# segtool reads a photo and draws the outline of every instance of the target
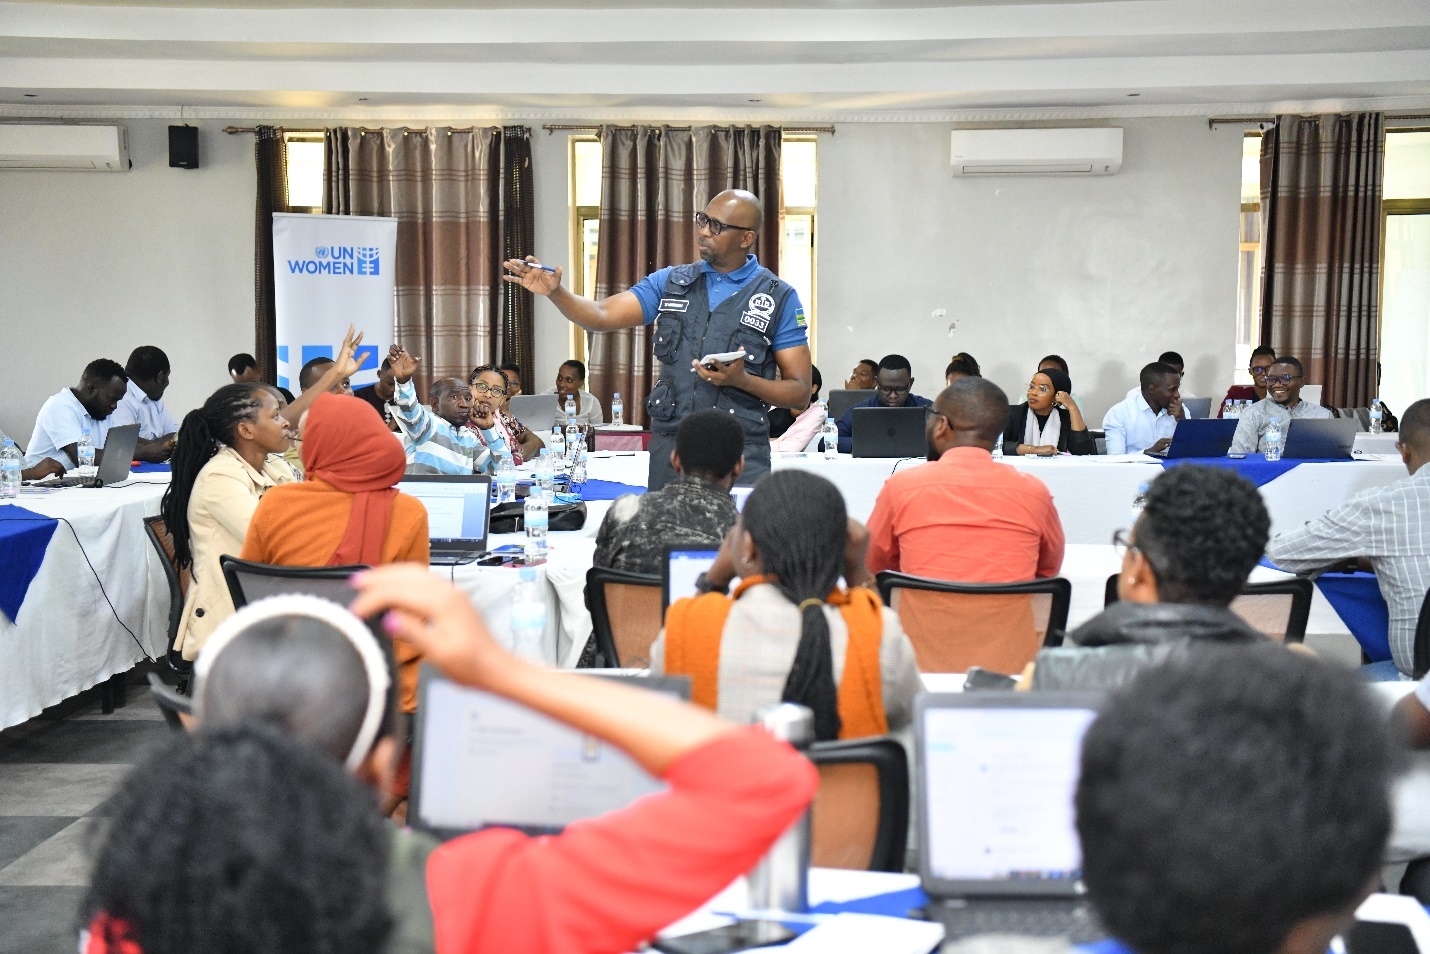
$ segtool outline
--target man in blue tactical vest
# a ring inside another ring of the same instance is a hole
[[[717,194],[695,218],[700,262],[659,269],[627,291],[596,301],[575,295],[561,285],[562,269],[546,270],[533,256],[505,261],[505,280],[547,297],[567,319],[589,331],[599,332],[655,324],[654,349],[661,373],[645,403],[651,419],[649,490],[658,490],[676,476],[670,461],[680,420],[693,411],[710,408],[730,413],[744,432],[745,469],[738,483],[749,486],[770,469],[770,450],[767,406],[804,410],[810,399],[811,361],[804,313],[795,290],[761,265],[751,252],[764,218],[759,199],[748,191],[730,190]],[[734,361],[700,363],[704,356],[743,351]]]

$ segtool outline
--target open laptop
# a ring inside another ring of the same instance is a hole
[[[856,408],[853,412],[851,451],[854,457],[890,458],[924,458],[928,452],[925,431],[927,412],[923,407],[888,408],[884,407]]]
[[[1210,416],[1212,397],[1198,398],[1183,398],[1183,408],[1188,418],[1195,419],[1204,419]]]
[[[1152,456],[1170,459],[1205,457],[1224,457],[1230,449],[1238,424],[1236,419],[1199,418],[1177,421],[1171,444],[1163,451],[1153,452]]]
[[[508,405],[508,412],[529,429],[535,431],[550,431],[559,413],[558,396],[545,394],[523,394],[512,397]]]
[[[922,694],[915,699],[916,793],[921,881],[930,899],[927,916],[944,924],[950,939],[991,932],[1067,938],[1080,944],[1104,937],[1085,902],[1079,839],[1075,828],[1073,798],[1078,777],[1082,737],[1096,715],[1098,694],[1016,692]]]
[[[572,822],[622,808],[641,796],[666,788],[618,749],[503,697],[454,683],[424,664],[421,673],[411,779],[409,823],[446,839],[490,826],[513,827],[533,834],[556,833]],[[570,679],[609,678],[688,700],[691,686],[687,677],[645,676],[612,671],[605,673],[570,673]]]
[[[137,445],[140,425],[136,424],[109,427],[105,436],[105,444],[95,477],[66,476],[56,481],[45,482],[43,486],[62,487],[97,487],[110,486],[122,483],[130,477],[133,457]]]
[[[406,475],[397,486],[398,490],[419,500],[427,510],[429,528],[431,565],[452,565],[472,562],[487,550],[492,478],[488,475]]]
[[[1288,425],[1282,457],[1286,459],[1314,459],[1318,458],[1351,459],[1356,434],[1360,432],[1360,423],[1352,418],[1306,419],[1291,420]]]
[[[668,544],[663,548],[664,556],[662,564],[662,607],[669,607],[675,600],[698,595],[696,580],[703,573],[709,570],[718,555],[719,550],[684,544]]]

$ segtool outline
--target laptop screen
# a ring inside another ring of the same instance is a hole
[[[1025,887],[1056,882],[1069,889],[1080,879],[1081,857],[1074,821],[1073,795],[1078,777],[1082,735],[1097,714],[1089,707],[989,706],[925,707],[922,725],[926,817],[927,874],[938,881],[961,883],[975,882],[1020,883]]]
[[[477,545],[484,545],[487,536],[490,501],[490,478],[483,476],[472,477],[425,479],[406,478],[397,485],[398,490],[419,500],[428,512],[429,538],[433,541],[470,541]]]
[[[709,569],[715,560],[718,553],[716,549],[682,548],[672,545],[667,547],[663,581],[663,591],[664,605],[668,607],[673,601],[698,595],[696,584],[697,578]]]
[[[533,833],[557,832],[572,822],[622,808],[640,796],[665,789],[665,784],[645,772],[621,751],[507,699],[456,684],[424,666],[417,741],[413,761],[412,823],[447,836],[495,825],[514,827]],[[690,682],[684,678],[571,674],[570,679],[615,678],[688,699]]]

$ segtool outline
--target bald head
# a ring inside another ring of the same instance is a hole
[[[455,427],[460,427],[468,422],[471,402],[471,391],[467,383],[459,378],[447,377],[438,379],[432,383],[428,392],[432,409],[438,416]]]
[[[759,231],[763,223],[763,210],[759,198],[749,191],[733,189],[718,193],[707,205],[707,215],[732,225]],[[719,212],[715,211],[718,205]]]
[[[984,378],[966,377],[953,381],[935,400],[934,409],[939,414],[929,424],[929,447],[931,456],[939,456],[950,447],[975,446],[990,450],[1000,440],[1008,419],[1009,406],[1006,394],[995,384]]]
[[[1421,466],[1430,461],[1430,399],[1422,399],[1411,404],[1403,414],[1399,422],[1398,445],[1405,463],[1413,475]]]

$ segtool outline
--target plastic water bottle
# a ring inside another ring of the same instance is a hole
[[[576,407],[574,395],[567,395],[564,404],[563,410],[567,418],[568,422],[574,418],[576,413]]]
[[[1369,433],[1374,434],[1381,434],[1383,430],[1383,413],[1380,400],[1377,396],[1372,402],[1369,409]]]
[[[1131,514],[1131,526],[1135,526],[1145,507],[1146,497],[1150,487],[1149,483],[1144,482],[1140,485],[1137,493],[1134,497]]]
[[[560,422],[553,424],[550,439],[546,442],[547,446],[542,454],[551,458],[549,464],[552,469],[553,477],[564,460],[566,452],[566,444]],[[546,454],[549,449],[550,454]]]
[[[536,474],[536,484],[532,491],[540,494],[548,503],[554,499],[554,478],[552,453],[550,448],[543,448],[537,461]]]
[[[612,425],[620,426],[624,424],[623,413],[623,404],[621,396],[619,392],[615,392],[613,396],[611,407]]]
[[[574,414],[574,405],[569,403],[565,433],[565,451],[569,462],[573,465],[577,455],[578,447],[583,450],[585,446],[584,436]]]
[[[1231,419],[1236,417],[1237,413],[1234,407],[1234,402],[1230,399],[1226,399],[1223,404],[1222,411],[1222,415],[1223,419]]]
[[[0,450],[0,499],[13,499],[19,495],[22,481],[22,457],[17,447],[12,439],[6,437]]]
[[[568,483],[568,492],[580,498],[588,476],[587,451],[583,442],[577,450],[571,470]]]
[[[78,462],[78,467],[81,476],[92,476],[95,472],[95,451],[90,430],[86,425],[77,446]]]
[[[524,556],[528,564],[538,563],[545,560],[547,555],[547,538],[549,522],[549,502],[545,493],[530,493],[525,500],[523,515],[525,531]]]
[[[513,590],[510,623],[512,641],[511,649],[517,656],[538,663],[548,663],[545,647],[545,635],[547,608],[537,578],[536,570],[530,566],[520,569],[520,580]]]
[[[1280,461],[1284,444],[1281,423],[1279,418],[1273,417],[1269,421],[1265,433],[1265,459],[1269,462]]]
[[[999,438],[995,440],[991,453],[992,457],[995,461],[1001,461],[1004,457],[1003,442],[1000,436]]]
[[[496,490],[496,503],[501,504],[514,502],[517,477],[511,454],[503,452],[497,463],[494,483]]]
[[[1243,399],[1239,403],[1238,411],[1236,415],[1238,419],[1243,416],[1253,403],[1252,401]]]
[[[826,460],[835,459],[838,455],[838,432],[837,423],[826,417],[822,430],[823,453]]]

